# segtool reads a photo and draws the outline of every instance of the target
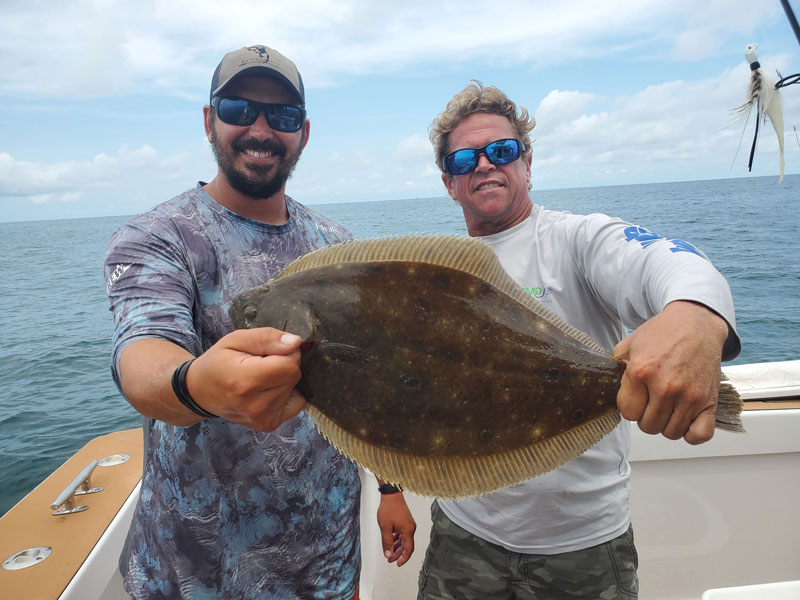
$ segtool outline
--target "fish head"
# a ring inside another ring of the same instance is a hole
[[[260,286],[241,292],[233,297],[229,313],[236,329],[248,329],[262,327],[270,327],[297,335],[301,338],[300,350],[302,354],[300,367],[303,375],[296,387],[308,401],[314,398],[314,392],[306,375],[312,371],[320,356],[319,329],[319,320],[311,305],[304,299],[274,281],[270,281]]]
[[[283,293],[279,286],[271,287],[271,281],[260,286],[242,292],[233,297],[229,313],[237,329],[247,328],[270,327],[299,336],[305,345],[316,340],[319,321],[311,306],[296,297],[290,297]]]

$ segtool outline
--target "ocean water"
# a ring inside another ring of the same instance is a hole
[[[141,418],[121,396],[112,382],[109,367],[110,342],[113,325],[105,294],[102,267],[106,246],[113,231],[129,217],[100,218],[12,223],[0,223],[0,312],[3,336],[0,345],[0,464],[3,468],[0,489],[0,514],[4,513],[91,438],[116,430],[140,426]],[[772,177],[541,191],[533,190],[533,201],[546,207],[578,213],[601,212],[624,218],[664,236],[688,240],[703,250],[730,282],[737,310],[737,323],[744,349],[733,364],[800,359],[800,190],[800,175],[792,175],[780,184]],[[349,228],[357,238],[410,233],[465,233],[460,208],[447,197],[376,202],[320,205],[313,207]]]

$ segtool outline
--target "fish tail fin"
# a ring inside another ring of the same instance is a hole
[[[746,433],[741,418],[741,413],[743,406],[743,402],[734,386],[727,381],[727,377],[723,375],[720,387],[716,415],[716,428],[737,433]]]

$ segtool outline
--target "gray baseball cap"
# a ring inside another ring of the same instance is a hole
[[[287,85],[298,97],[301,106],[305,106],[304,88],[302,79],[294,63],[274,49],[261,45],[254,45],[230,52],[225,55],[217,67],[212,78],[210,95],[210,99],[221,94],[228,85],[244,74],[259,74],[276,79]]]

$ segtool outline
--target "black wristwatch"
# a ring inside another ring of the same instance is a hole
[[[378,490],[382,495],[391,494],[403,491],[401,487],[388,483],[384,483],[378,486]]]

